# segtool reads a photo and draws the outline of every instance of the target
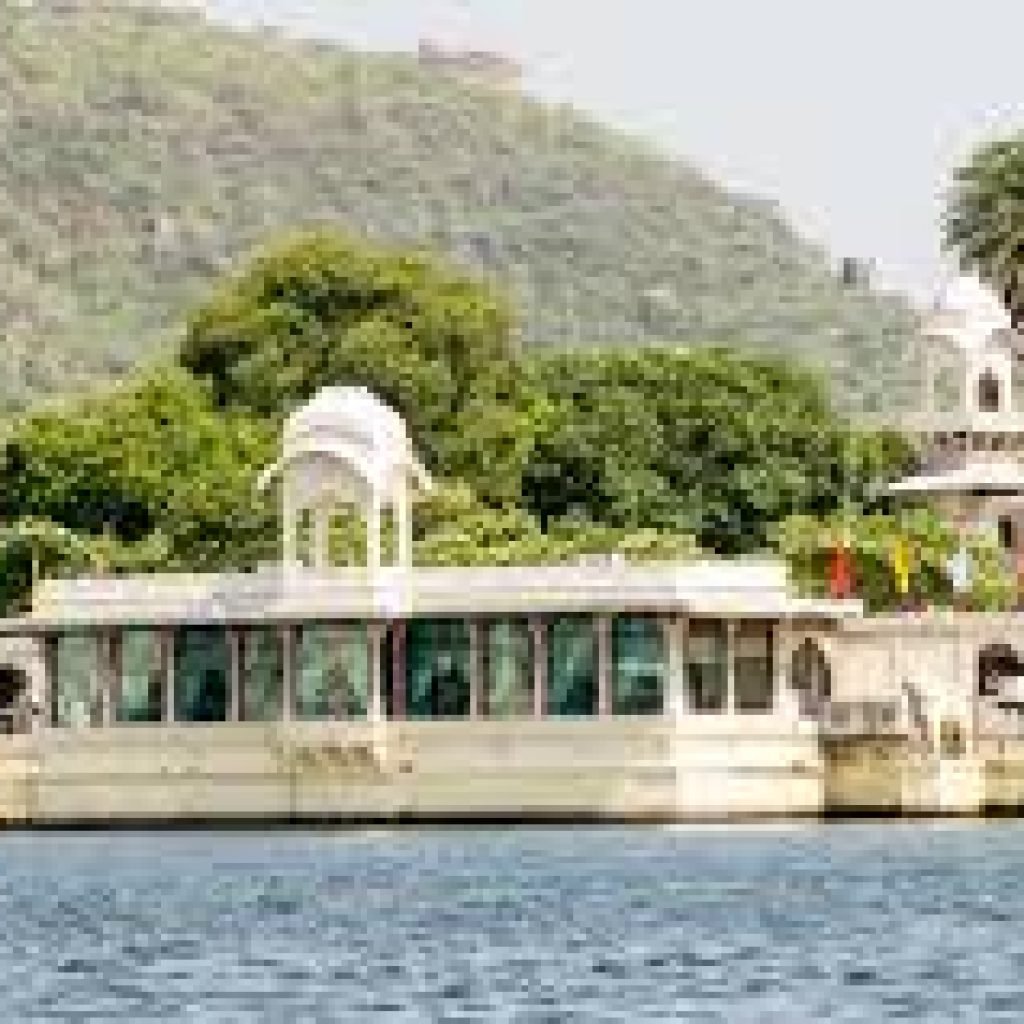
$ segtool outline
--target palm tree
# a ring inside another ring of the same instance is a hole
[[[957,253],[962,269],[975,273],[1001,296],[1015,327],[1024,326],[1024,131],[1011,137],[992,141],[978,148],[968,162],[955,171],[952,187],[947,195],[943,226],[944,247]]]

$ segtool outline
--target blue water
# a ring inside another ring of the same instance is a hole
[[[0,1021],[346,1021],[563,1021],[842,1022],[1024,1020],[1024,824],[927,824],[913,823],[731,828],[448,831],[337,833],[8,834],[0,838]]]

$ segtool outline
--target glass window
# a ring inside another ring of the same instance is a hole
[[[614,618],[612,625],[612,709],[614,714],[625,715],[660,714],[663,709],[664,690],[667,671],[665,639],[661,621],[654,615],[622,615]]]
[[[406,641],[407,714],[409,718],[455,718],[468,716],[470,709],[470,682],[471,662],[468,622],[457,619],[413,620],[407,624]]]
[[[533,706],[533,674],[532,641],[529,623],[524,619],[503,619],[485,623],[483,649],[486,712],[489,717],[502,718],[532,715]]]
[[[298,630],[295,689],[295,714],[299,719],[333,719],[364,718],[368,713],[370,690],[370,656],[367,626],[360,623],[336,623],[301,626]]]
[[[723,620],[695,619],[690,621],[686,655],[686,675],[691,709],[696,712],[715,713],[725,711],[728,700],[727,689],[728,685],[727,670],[728,645],[726,624]]]
[[[248,721],[272,721],[280,719],[282,715],[283,685],[283,658],[280,632],[275,627],[246,629],[239,632],[240,690],[240,701],[239,718]]]
[[[772,624],[768,622],[748,621],[738,623],[736,631],[734,659],[735,709],[739,712],[766,712],[772,710],[774,694],[773,651],[774,632]]]
[[[548,714],[554,716],[588,716],[596,713],[596,635],[593,618],[587,616],[572,615],[553,618],[548,624]]]
[[[95,634],[60,634],[52,643],[52,659],[53,681],[51,720],[54,726],[73,726],[100,725],[102,718],[101,702],[105,638]]]
[[[193,627],[176,630],[174,634],[174,675],[175,719],[182,722],[219,722],[227,719],[230,666],[229,646],[226,631],[216,627]]]
[[[159,722],[163,715],[165,676],[160,634],[157,630],[141,629],[127,629],[121,633],[117,643],[118,666],[118,695],[116,717],[119,722]]]

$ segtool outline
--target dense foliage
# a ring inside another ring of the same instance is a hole
[[[869,610],[878,611],[901,606],[948,606],[964,601],[974,610],[1001,610],[1009,608],[1018,597],[1012,567],[1007,565],[995,532],[961,538],[949,524],[925,508],[906,509],[896,514],[863,514],[848,508],[821,519],[799,515],[787,519],[777,530],[776,547],[788,562],[795,584],[807,594],[824,596],[828,593],[829,563],[838,544],[847,546],[852,561],[855,591]],[[947,568],[950,559],[965,542],[971,558],[971,584],[969,593],[960,597],[954,593]],[[897,543],[903,545],[909,559],[909,594],[898,593],[894,563]]]
[[[141,568],[212,570],[253,567],[278,556],[277,498],[254,490],[258,470],[274,460],[281,423],[288,413],[326,384],[360,384],[378,392],[407,417],[416,447],[425,455],[440,484],[416,512],[416,558],[425,564],[523,564],[615,553],[634,559],[689,556],[701,547],[723,553],[762,551],[774,526],[792,515],[820,517],[853,503],[869,502],[872,482],[905,466],[908,449],[895,436],[853,432],[831,412],[819,379],[780,360],[715,349],[517,351],[507,308],[490,291],[422,258],[319,232],[292,236],[260,255],[246,271],[227,278],[191,317],[177,360],[67,409],[43,408],[23,417],[6,437],[0,464],[0,575],[5,580],[0,599],[17,600],[34,574]],[[331,539],[334,557],[341,562],[362,559],[364,539],[353,521],[341,521]]]
[[[948,198],[944,224],[945,245],[958,253],[964,268],[976,271],[1003,299],[1017,326],[1024,326],[1024,131],[1007,138],[992,141],[979,148],[955,174],[954,185]]]
[[[520,336],[530,343],[627,345],[647,341],[726,345],[792,352],[829,372],[839,402],[894,403],[909,375],[910,314],[901,301],[837,283],[827,257],[800,240],[770,204],[727,193],[691,168],[561,106],[548,107],[514,92],[472,85],[406,57],[352,53],[343,48],[215,27],[197,13],[175,13],[162,6],[59,0],[0,0],[0,115],[5,131],[0,163],[0,327],[7,361],[0,377],[0,408],[23,407],[27,398],[122,374],[141,359],[166,352],[182,314],[232,261],[284,229],[322,223],[400,245],[423,244],[501,283],[523,314]]]

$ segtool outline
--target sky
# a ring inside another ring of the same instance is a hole
[[[526,68],[525,88],[546,100],[569,101],[608,122],[643,135],[663,150],[683,157],[733,189],[777,200],[797,230],[839,255],[875,259],[877,281],[926,302],[951,268],[939,251],[942,196],[951,171],[981,139],[1024,124],[1024,75],[1020,71],[1019,40],[1024,37],[1024,4],[1011,0],[632,0],[201,0],[214,14],[236,22],[272,24],[304,36],[330,38],[370,50],[413,50],[422,37],[448,45],[496,49],[520,60]]]

